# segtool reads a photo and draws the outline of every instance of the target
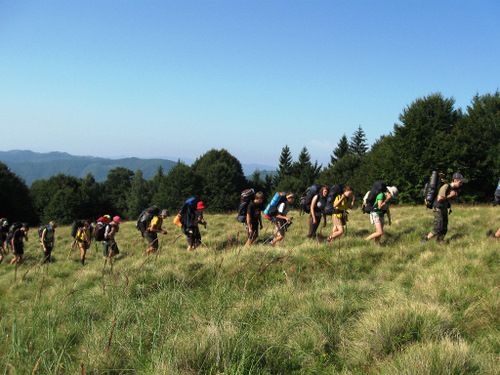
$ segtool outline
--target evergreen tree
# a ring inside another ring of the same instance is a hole
[[[18,221],[27,222],[31,224],[36,224],[38,221],[38,216],[33,206],[29,190],[24,181],[11,171],[9,169],[5,164],[0,163],[0,217],[5,217],[11,222]]]
[[[214,211],[225,211],[234,209],[238,204],[240,194],[247,184],[240,162],[226,150],[211,150],[196,160],[192,167],[195,173],[201,176],[203,185],[203,199],[207,204],[207,208]]]
[[[358,128],[354,133],[349,144],[349,150],[352,154],[360,156],[364,156],[366,153],[368,149],[365,132],[363,130],[361,126],[358,126]]]
[[[294,192],[299,193],[306,190],[307,187],[314,183],[320,172],[321,166],[316,162],[312,164],[310,155],[306,147],[303,147],[298,157],[298,161],[293,164],[292,169],[292,175],[300,181],[299,189]]]
[[[128,208],[127,198],[129,194],[134,173],[129,169],[121,167],[117,167],[109,171],[106,181],[104,183],[106,197],[112,208],[111,214],[126,217]]]
[[[330,166],[333,166],[337,161],[350,153],[349,143],[346,135],[344,134],[340,139],[338,143],[331,156],[330,162]]]
[[[292,174],[293,162],[292,154],[287,144],[282,149],[279,159],[279,164],[277,174],[275,177],[275,184],[278,185],[280,180]]]
[[[194,172],[192,168],[181,162],[178,162],[178,164],[170,170],[168,174],[160,179],[159,180],[157,191],[152,199],[153,203],[162,208],[166,208],[175,213],[181,207],[183,202],[190,196],[200,196],[203,191],[203,186],[201,182],[201,177]]]
[[[130,218],[134,218],[138,216],[142,211],[149,204],[148,189],[147,184],[143,177],[143,174],[141,170],[137,170],[135,173],[131,183],[131,187],[129,192],[127,201],[128,203],[128,207],[127,216]]]

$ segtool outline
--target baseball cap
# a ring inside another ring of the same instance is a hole
[[[122,223],[122,221],[120,217],[121,216],[114,216],[113,219],[114,222],[120,224]]]
[[[205,208],[205,206],[203,202],[201,201],[200,200],[197,204],[196,209],[199,210],[204,210]]]
[[[168,216],[168,211],[167,209],[163,209],[160,214],[162,216]]]
[[[387,188],[387,189],[393,197],[395,199],[397,199],[398,194],[398,190],[396,186],[390,186],[388,187]]]

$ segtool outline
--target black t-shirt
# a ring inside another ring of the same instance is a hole
[[[14,232],[13,237],[12,237],[15,244],[19,244],[22,243],[24,236],[25,238],[25,232],[20,229],[19,229]]]
[[[251,220],[252,224],[258,224],[261,216],[262,205],[256,205],[253,201],[248,204],[247,210],[247,214],[250,215]]]
[[[316,216],[321,216],[327,205],[327,197],[323,197],[321,194],[318,194],[316,203],[315,212]]]

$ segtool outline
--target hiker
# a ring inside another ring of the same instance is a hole
[[[344,234],[344,229],[347,224],[348,216],[347,218],[348,212],[346,211],[354,206],[355,198],[355,194],[350,186],[344,186],[342,194],[336,196],[333,203],[333,226],[331,235],[328,238],[328,242],[330,242]]]
[[[246,225],[248,237],[245,246],[251,246],[255,242],[259,235],[259,229],[263,229],[261,213],[264,200],[264,192],[257,192],[255,195],[253,200],[249,202],[247,209],[246,216]]]
[[[119,225],[123,222],[119,216],[114,216],[111,222],[110,222],[105,226],[103,246],[103,254],[104,258],[111,258],[118,254],[119,254],[119,249],[115,239],[116,234],[119,230]]]
[[[328,194],[329,194],[329,186],[322,186],[319,192],[312,198],[310,206],[310,214],[308,220],[309,225],[308,238],[316,238],[316,233],[322,219],[324,211],[326,207]]]
[[[294,203],[295,199],[295,195],[292,193],[288,193],[284,195],[286,199],[281,199],[279,203],[276,207],[273,214],[271,214],[272,221],[275,226],[274,239],[270,242],[273,247],[284,239],[287,227],[291,224],[292,219],[287,217],[290,208]]]
[[[78,225],[75,236],[75,240],[80,252],[80,261],[82,266],[85,266],[86,254],[91,245],[92,239],[92,230],[90,222],[86,219],[79,227]]]
[[[206,223],[203,217],[203,211],[205,207],[204,203],[196,198],[192,197],[187,199],[179,213],[183,232],[186,236],[187,242],[188,244],[187,251],[192,251],[196,249],[201,243],[201,234],[199,228],[199,224],[204,225],[206,229]]]
[[[451,212],[451,201],[455,199],[458,196],[460,187],[462,186],[465,180],[462,174],[457,172],[452,175],[452,182],[443,184],[439,189],[437,196],[433,203],[434,222],[434,226],[433,230],[423,237],[423,242],[424,242],[436,237],[438,242],[443,242],[448,229],[448,217]]]
[[[159,247],[158,233],[167,234],[167,231],[162,229],[162,224],[164,219],[168,217],[168,211],[164,208],[158,215],[154,215],[151,220],[148,227],[144,233],[144,236],[148,242],[148,247],[146,251],[147,255],[149,255],[157,251]]]
[[[28,234],[29,228],[27,224],[23,223],[24,224],[14,226],[13,230],[10,236],[10,244],[13,251],[14,256],[10,263],[11,264],[18,264],[22,263],[23,259],[24,251],[24,241],[28,241]]]
[[[0,221],[0,262],[1,264],[3,260],[5,255],[7,255],[8,251],[7,242],[6,244],[9,228],[9,224],[7,219],[5,218],[1,218]]]
[[[55,244],[55,229],[57,228],[57,224],[52,220],[48,225],[42,226],[39,230],[39,237],[42,248],[44,254],[43,263],[51,263],[52,259],[51,255]]]
[[[370,235],[366,238],[367,241],[372,240],[376,241],[374,243],[379,243],[381,238],[384,233],[384,217],[387,213],[388,224],[391,225],[390,205],[397,199],[398,191],[395,186],[389,186],[385,192],[378,193],[375,199],[372,209],[370,213],[370,220],[371,224],[375,226],[375,232]]]

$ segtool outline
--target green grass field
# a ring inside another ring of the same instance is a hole
[[[104,265],[101,251],[92,246],[86,267],[80,267],[76,251],[67,258],[71,242],[68,228],[58,229],[54,264],[37,266],[41,253],[36,240],[36,230],[31,231],[26,260],[17,270],[5,262],[0,265],[0,371],[5,374],[282,374],[499,374],[500,332],[499,254],[500,242],[485,236],[486,230],[500,226],[500,209],[490,207],[456,207],[450,218],[448,244],[420,243],[420,237],[431,228],[432,212],[422,207],[395,207],[393,211],[393,223],[380,246],[365,242],[364,237],[372,230],[367,216],[357,211],[351,213],[347,235],[333,246],[306,240],[306,217],[295,214],[295,221],[282,245],[276,248],[260,245],[248,249],[241,246],[245,236],[242,226],[230,215],[207,215],[208,227],[202,230],[205,246],[194,252],[186,252],[185,240],[168,218],[169,235],[162,237],[160,254],[146,258],[143,253],[146,246],[132,223],[124,224],[117,238],[121,253],[112,265]]]

